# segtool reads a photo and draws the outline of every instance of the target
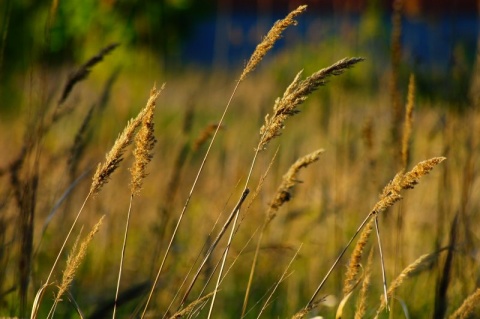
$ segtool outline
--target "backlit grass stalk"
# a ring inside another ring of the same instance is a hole
[[[261,243],[265,232],[269,224],[275,217],[278,210],[285,202],[289,201],[292,195],[291,193],[295,185],[300,182],[297,178],[300,169],[305,168],[318,160],[320,156],[324,151],[322,148],[298,159],[289,169],[283,177],[282,182],[277,191],[274,198],[270,204],[258,239],[247,285],[242,310],[242,317],[244,316],[248,305],[249,296],[252,284]]]
[[[272,115],[267,114],[265,118],[265,123],[260,130],[261,138],[257,150],[264,150],[271,139],[281,135],[281,130],[285,127],[285,120],[295,114],[299,113],[298,106],[304,102],[312,92],[316,90],[321,86],[325,85],[328,78],[332,76],[336,76],[340,75],[348,69],[354,66],[355,64],[364,60],[363,58],[353,57],[355,58],[345,58],[326,68],[319,70],[303,80],[300,79],[303,71],[300,71],[286,90],[281,98],[277,98],[275,102]]]
[[[234,219],[230,234],[223,256],[217,280],[212,298],[211,305],[209,310],[208,319],[212,318],[211,317],[216,296],[218,290],[222,279],[223,271],[228,254],[234,235],[236,231],[236,225],[241,207],[248,194],[244,192],[239,202],[233,212],[234,216]]]
[[[414,188],[418,183],[420,178],[426,175],[437,165],[446,159],[445,157],[435,157],[419,163],[410,171],[404,174],[401,172],[397,174],[394,178],[384,189],[380,196],[380,200],[377,202],[371,212],[367,215],[342,251],[336,259],[304,308],[304,309],[312,309],[312,307],[318,294],[328,278],[355,238],[365,225],[370,218],[381,213],[401,199],[400,191]]]
[[[67,260],[67,264],[65,270],[63,274],[63,278],[51,309],[47,318],[52,318],[57,305],[61,300],[61,298],[64,294],[69,288],[77,272],[78,268],[83,261],[86,255],[87,249],[91,241],[95,235],[99,230],[105,216],[102,216],[98,222],[94,226],[91,231],[86,237],[81,244],[78,250],[77,249],[78,238],[73,247],[72,251]]]
[[[282,37],[282,32],[288,27],[292,25],[297,25],[296,17],[305,11],[306,11],[307,5],[302,5],[288,14],[284,19],[276,21],[273,26],[261,42],[262,43],[258,44],[254,52],[250,58],[241,75],[239,82],[244,80],[247,75],[254,70],[267,53],[274,45],[278,39]]]
[[[302,70],[297,74],[292,82],[287,88],[282,97],[276,99],[273,109],[273,115],[266,114],[264,125],[260,128],[260,139],[255,151],[245,185],[247,187],[253,171],[256,160],[260,151],[265,149],[271,140],[281,135],[281,131],[285,126],[286,119],[300,112],[297,107],[305,101],[309,95],[321,86],[326,84],[326,80],[331,76],[340,75],[346,70],[354,66],[355,64],[364,60],[363,58],[345,58],[326,68],[320,70],[303,80],[300,80]],[[251,271],[242,309],[242,316],[244,315],[248,302],[250,288],[253,277],[259,246],[263,236],[264,229],[262,229],[258,243]],[[275,208],[267,215],[274,216]],[[282,193],[278,196],[282,197],[286,193]],[[283,198],[279,198],[279,203]],[[264,228],[269,223],[266,222]]]
[[[204,266],[210,256],[216,247],[231,223],[236,216],[237,211],[238,211],[245,200],[249,193],[248,189],[243,192],[242,196],[235,207],[230,214],[217,236],[208,249],[202,262],[194,276],[181,301],[179,306],[183,306],[194,285]]]
[[[294,115],[299,112],[296,108],[307,99],[309,95],[321,86],[325,84],[328,77],[342,74],[343,72],[357,63],[364,60],[363,58],[347,58],[341,60],[329,67],[321,70],[313,74],[302,81],[300,79],[301,72],[299,72],[285,92],[282,98],[275,101],[274,110],[274,115],[270,118],[268,114],[265,118],[265,124],[261,127],[260,132],[261,137],[252,160],[245,184],[245,189],[247,189],[259,151],[264,149],[270,140],[280,135],[280,130],[284,128],[284,123],[287,118]],[[244,301],[248,301],[248,292]],[[242,313],[246,308],[245,302]],[[232,227],[235,228],[236,224],[235,221]]]
[[[246,183],[247,186],[252,173],[258,153],[266,148],[269,142],[273,139],[281,135],[281,130],[284,129],[286,119],[300,112],[297,108],[307,99],[309,95],[321,86],[326,84],[327,79],[332,76],[338,76],[348,69],[354,66],[355,64],[364,60],[363,58],[345,58],[328,67],[320,70],[303,80],[300,79],[303,71],[299,71],[292,82],[287,88],[282,97],[276,99],[273,109],[273,115],[266,114],[264,125],[260,128],[260,139],[255,151]],[[256,252],[253,262],[242,309],[242,316],[244,315],[248,302],[249,294],[260,243],[262,239],[264,230],[268,223],[266,219],[257,244]],[[282,190],[277,194],[277,198],[273,201],[266,218],[273,218],[277,209],[282,201],[288,200],[285,196],[289,193]],[[292,184],[292,181],[288,181],[286,185]]]
[[[163,89],[165,85],[162,85],[161,89],[157,90],[155,86],[151,90],[149,99],[145,109],[145,115],[142,119],[141,127],[135,138],[134,163],[132,168],[130,169],[132,177],[131,184],[131,193],[124,235],[116,289],[113,313],[112,318],[115,318],[121,279],[128,235],[132,207],[133,197],[139,194],[142,187],[143,181],[147,175],[146,171],[146,167],[153,157],[152,152],[156,142],[154,135],[154,114],[156,105],[156,101],[160,93]]]
[[[167,247],[163,258],[158,270],[144,308],[141,318],[144,318],[154,291],[156,287],[172,245],[189,204],[192,196],[209,155],[214,142],[219,131],[223,124],[224,119],[227,113],[240,84],[246,77],[249,73],[253,71],[267,53],[273,46],[276,41],[280,38],[282,33],[288,26],[297,24],[294,18],[306,10],[306,6],[300,6],[289,14],[285,19],[277,21],[263,40],[256,48],[235,86],[226,105],[211,139],[208,147],[196,175],[191,188],[178,219]],[[247,187],[246,185],[243,192],[247,191]],[[246,184],[248,186],[248,178]]]
[[[74,220],[58,253],[46,280],[44,286],[48,286],[54,270],[58,262],[68,240],[80,216],[84,209],[87,202],[91,196],[95,196],[100,192],[104,185],[108,183],[109,179],[113,173],[119,166],[120,163],[123,159],[123,155],[127,147],[132,143],[136,130],[140,126],[147,109],[143,108],[135,118],[130,120],[122,132],[116,140],[111,150],[107,153],[105,163],[97,165],[97,169],[93,177],[91,186],[89,192],[86,197]],[[42,289],[36,299],[35,307],[32,311],[32,314],[37,313],[43,297],[44,289]]]

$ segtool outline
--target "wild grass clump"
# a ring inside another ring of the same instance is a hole
[[[27,315],[34,318],[70,317],[76,312],[82,317],[199,318],[274,318],[278,317],[305,318],[316,316],[341,318],[396,317],[426,317],[441,313],[440,317],[467,318],[478,308],[479,292],[473,279],[479,266],[474,254],[478,245],[473,230],[479,219],[475,215],[478,178],[475,167],[480,148],[474,129],[480,120],[478,110],[466,115],[438,114],[439,110],[421,106],[412,74],[406,91],[405,120],[397,122],[401,100],[398,74],[400,25],[394,27],[390,90],[380,89],[377,96],[360,96],[335,80],[371,61],[360,57],[337,58],[303,79],[303,71],[289,75],[294,78],[279,95],[281,79],[270,76],[267,83],[254,70],[286,29],[297,24],[296,18],[308,8],[302,5],[274,24],[258,45],[238,77],[230,77],[233,90],[225,96],[224,83],[203,81],[201,91],[181,73],[179,82],[150,89],[145,107],[129,120],[114,141],[107,120],[130,112],[118,107],[135,89],[120,75],[111,75],[100,100],[108,104],[103,118],[97,106],[69,110],[77,126],[66,132],[71,138],[67,144],[54,147],[48,137],[68,115],[69,99],[81,80],[88,86],[88,75],[117,48],[117,43],[107,46],[72,73],[49,112],[45,124],[38,124],[12,161],[0,170],[6,182],[0,190],[4,199],[0,206],[0,267],[0,316]],[[222,112],[212,119],[205,105],[224,105]],[[103,161],[95,166],[106,143],[105,135],[113,142]],[[245,103],[262,93],[261,105]],[[400,24],[400,7],[395,7],[395,23]],[[92,229],[82,241],[79,229]],[[302,68],[301,62],[290,60],[291,66]],[[123,91],[111,83],[117,78]],[[391,109],[383,105],[385,100],[391,101]],[[220,90],[220,100],[212,98]],[[415,289],[415,298],[407,292]]]

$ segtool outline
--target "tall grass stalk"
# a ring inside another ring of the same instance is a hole
[[[260,248],[264,234],[269,224],[275,217],[278,210],[285,202],[290,200],[293,187],[298,183],[297,176],[300,169],[309,166],[311,163],[316,162],[324,151],[322,148],[298,159],[289,169],[287,173],[283,177],[282,182],[277,191],[274,198],[271,202],[263,223],[257,243],[248,281],[247,284],[242,310],[242,318],[245,314],[248,303],[249,295],[252,284]]]
[[[49,285],[53,273],[67,243],[77,223],[79,218],[83,211],[88,200],[100,192],[104,185],[108,183],[109,179],[113,173],[119,166],[120,163],[123,159],[123,155],[127,147],[132,143],[136,130],[140,125],[146,112],[146,109],[142,109],[137,116],[137,117],[129,121],[124,129],[115,142],[111,150],[107,153],[105,162],[103,164],[99,164],[93,177],[91,187],[78,212],[63,242],[44,284],[45,287]],[[36,301],[32,310],[32,314],[36,314],[41,303],[45,289],[40,289],[37,294]]]
[[[401,172],[396,175],[391,182],[387,184],[380,196],[380,200],[377,202],[372,210],[362,222],[341,252],[332,265],[323,279],[320,283],[307,304],[304,308],[304,311],[313,307],[316,297],[334,269],[360,231],[361,231],[369,219],[376,216],[395,204],[398,201],[403,197],[400,194],[401,190],[412,189],[419,183],[419,179],[430,172],[434,167],[446,159],[445,157],[435,157],[419,163],[410,171],[405,174]]]
[[[152,152],[156,142],[154,135],[154,124],[153,120],[156,103],[158,97],[165,85],[162,85],[161,89],[157,90],[155,85],[151,91],[149,99],[145,108],[145,115],[142,119],[141,127],[135,139],[136,147],[134,151],[135,162],[130,170],[132,175],[131,186],[131,193],[128,210],[122,247],[118,276],[112,318],[114,319],[116,314],[117,305],[122,273],[128,235],[133,199],[135,195],[138,195],[142,187],[143,181],[146,176],[146,167],[153,157]]]
[[[83,241],[77,251],[77,247],[79,237],[73,246],[71,254],[68,258],[66,268],[63,274],[63,278],[53,304],[47,317],[52,319],[56,308],[62,297],[69,288],[74,278],[79,267],[86,255],[87,249],[91,241],[95,235],[99,230],[105,216],[102,216],[99,220],[94,226],[90,232]]]
[[[297,24],[294,18],[306,10],[306,6],[300,6],[289,14],[285,19],[277,21],[267,35],[255,50],[236,84],[224,109],[217,126],[210,141],[209,145],[198,170],[189,193],[183,207],[174,229],[153,283],[152,288],[147,299],[141,318],[144,318],[155,289],[169,253],[172,245],[190,202],[192,196],[209,155],[213,144],[219,131],[222,126],[227,113],[240,84],[246,77],[249,73],[253,71],[267,53],[273,46],[276,41],[281,37],[281,34],[288,26]],[[248,177],[247,179],[246,185],[248,185]],[[246,186],[243,193],[247,190]]]

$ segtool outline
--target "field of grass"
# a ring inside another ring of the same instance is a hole
[[[416,89],[415,69],[405,78],[395,65],[395,52],[390,69],[370,75],[375,64],[368,56],[343,58],[354,55],[339,49],[323,55],[316,66],[299,58],[298,51],[287,49],[262,62],[270,41],[274,42],[284,27],[294,27],[288,18],[265,38],[243,70],[224,72],[193,69],[160,77],[154,65],[125,75],[109,62],[122,47],[108,46],[83,65],[55,70],[32,68],[21,86],[26,90],[21,111],[1,120],[0,149],[0,317],[77,318],[127,317],[164,318],[315,318],[476,318],[480,316],[480,235],[480,177],[480,121],[479,80],[472,76],[468,106],[458,109],[450,102],[422,98]]]

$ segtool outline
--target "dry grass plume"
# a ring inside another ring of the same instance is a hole
[[[86,255],[88,246],[95,235],[99,230],[105,216],[104,214],[94,226],[90,232],[83,241],[77,251],[78,238],[73,247],[72,251],[67,260],[67,263],[59,289],[55,299],[55,305],[60,301],[63,294],[67,291],[71,284],[79,267]]]
[[[469,318],[472,313],[476,307],[480,304],[480,288],[477,288],[475,292],[465,299],[461,306],[448,318],[451,319],[464,319]]]
[[[93,181],[89,192],[93,195],[97,194],[108,181],[111,175],[118,167],[123,158],[124,151],[132,142],[137,129],[142,123],[144,116],[145,116],[150,105],[154,104],[160,92],[154,88],[151,93],[146,107],[140,111],[136,118],[130,120],[127,124],[123,131],[116,140],[112,148],[109,153],[107,153],[105,162],[103,164],[99,164],[93,177]]]
[[[149,99],[145,109],[145,115],[142,120],[141,128],[135,138],[135,143],[136,147],[134,151],[134,156],[135,160],[132,168],[131,169],[132,178],[131,185],[131,193],[136,196],[140,191],[142,186],[143,180],[147,175],[145,171],[147,165],[153,157],[152,152],[156,142],[154,135],[154,115],[156,104],[156,100],[161,91],[163,90],[165,85],[162,85],[161,89],[157,90],[155,86],[151,90]]]
[[[307,7],[306,5],[302,5],[288,14],[284,19],[276,21],[273,26],[261,42],[257,46],[244,69],[242,74],[241,74],[239,82],[244,80],[248,73],[252,72],[270,49],[274,46],[275,42],[280,38],[282,33],[285,29],[291,25],[297,25],[297,21],[295,19],[297,16],[305,11]]]
[[[365,59],[356,57],[354,58],[345,58],[326,68],[320,70],[303,80],[300,79],[302,71],[297,74],[293,81],[288,87],[281,98],[277,98],[274,105],[272,117],[268,113],[265,118],[265,124],[261,127],[260,132],[261,138],[258,149],[261,150],[265,149],[269,141],[276,137],[281,135],[281,131],[284,127],[285,120],[290,117],[298,113],[297,107],[304,102],[313,91],[317,90],[320,86],[325,85],[327,78],[331,76],[338,76],[348,69],[352,67],[357,63]]]

